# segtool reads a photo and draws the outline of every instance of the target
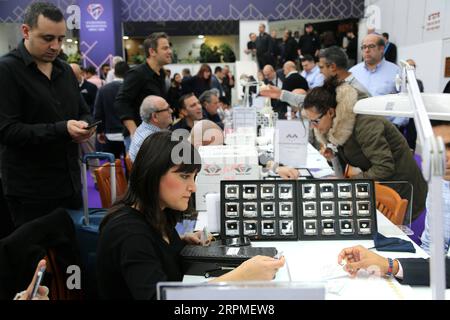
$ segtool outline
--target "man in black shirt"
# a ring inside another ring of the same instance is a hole
[[[133,136],[137,126],[141,124],[141,119],[139,115],[139,109],[145,97],[150,95],[154,95],[166,98],[165,72],[163,66],[171,63],[172,57],[172,52],[167,34],[159,32],[153,33],[144,41],[144,49],[146,56],[146,61],[142,64],[130,70],[126,75],[122,86],[116,98],[114,106],[118,115],[126,129],[124,133],[124,139],[125,145],[127,152],[131,142],[130,135]]]
[[[202,107],[197,97],[192,93],[183,95],[180,99],[180,114],[183,115],[183,118],[174,124],[172,126],[171,130],[174,131],[178,129],[183,129],[187,130],[186,135],[187,136],[191,130],[194,125],[196,121],[202,120],[203,116]]]
[[[62,12],[52,4],[36,2],[30,5],[25,12],[22,28],[23,40],[15,50],[0,58],[0,86],[3,91],[0,100],[0,142],[2,146],[2,181],[5,194],[15,226],[19,226],[31,220],[49,213],[58,207],[80,208],[81,204],[81,185],[79,161],[79,143],[85,141],[94,133],[95,129],[85,129],[92,119],[88,108],[78,89],[78,83],[69,65],[57,58],[67,30]]]
[[[310,55],[314,57],[317,57],[319,52],[320,46],[320,42],[319,38],[314,32],[312,24],[306,24],[305,27],[305,33],[300,37],[299,44],[298,48],[299,48],[298,52],[300,56]]]

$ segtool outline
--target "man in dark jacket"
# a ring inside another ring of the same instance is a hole
[[[386,60],[395,64],[397,63],[397,48],[395,44],[389,41],[389,34],[387,33],[383,33],[382,35],[385,42],[385,47],[384,56],[385,60]]]
[[[260,23],[259,28],[259,35],[256,40],[255,47],[256,45],[256,54],[259,67],[262,71],[265,65],[269,64],[274,67],[274,60],[272,56],[273,48],[273,42],[269,34],[265,33],[265,25]]]
[[[2,146],[2,181],[5,195],[16,227],[35,218],[48,214],[57,207],[79,208],[81,204],[81,185],[79,159],[79,143],[85,141],[93,134],[95,129],[86,129],[92,119],[88,107],[81,96],[78,87],[78,83],[69,65],[57,58],[66,32],[66,26],[62,12],[52,4],[36,2],[30,5],[25,12],[22,28],[23,40],[15,50],[0,58],[0,84],[3,94],[0,100],[0,142]]]
[[[113,107],[115,99],[119,90],[122,85],[124,76],[129,69],[129,67],[127,63],[123,61],[116,63],[114,70],[114,80],[99,89],[95,104],[95,121],[101,120],[102,122],[97,128],[97,141],[103,145],[102,148],[103,151],[113,153],[117,160],[121,155],[125,155],[125,150],[123,142],[112,137],[123,132],[123,126]]]
[[[305,27],[305,32],[300,38],[298,45],[298,52],[300,56],[310,55],[314,57],[317,57],[319,53],[320,45],[320,40],[319,38],[314,32],[312,24],[306,24]]]
[[[124,132],[124,142],[127,151],[133,135],[138,125],[142,122],[139,113],[140,106],[145,97],[150,95],[154,95],[166,98],[166,88],[165,79],[166,75],[163,66],[172,62],[172,52],[167,34],[163,33],[152,33],[144,42],[144,49],[146,57],[146,61],[142,64],[130,70],[126,75],[122,86],[117,95],[114,106],[118,115],[126,129]]]
[[[83,77],[83,72],[81,68],[78,64],[72,63],[70,65],[76,77],[79,84],[79,89],[85,101],[89,107],[92,115],[94,112],[94,104],[98,89],[97,86],[90,82],[85,80]]]
[[[282,62],[292,61],[294,62],[298,59],[298,55],[297,48],[298,44],[292,36],[292,32],[290,30],[286,30],[284,33],[283,40],[283,49],[284,47],[282,58]]]

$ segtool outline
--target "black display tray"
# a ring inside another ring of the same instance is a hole
[[[313,180],[296,180],[221,181],[221,238],[228,238],[240,236],[248,236],[252,241],[309,240],[340,240],[373,239],[373,235],[377,232],[374,180],[362,179],[315,179]]]

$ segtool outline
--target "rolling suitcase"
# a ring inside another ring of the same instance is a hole
[[[75,226],[77,239],[80,250],[81,260],[81,285],[87,299],[97,299],[96,276],[96,263],[95,265],[97,245],[99,234],[99,226],[108,209],[102,208],[88,208],[87,168],[87,160],[92,159],[108,160],[111,164],[110,171],[110,177],[116,177],[115,171],[115,158],[112,153],[96,152],[85,154],[82,159],[82,180],[83,206],[83,210],[68,210]],[[110,179],[111,187],[111,198],[113,204],[116,199],[116,179]]]

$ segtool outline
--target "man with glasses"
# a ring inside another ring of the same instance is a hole
[[[398,66],[384,59],[385,41],[379,34],[368,34],[363,40],[361,48],[364,61],[353,67],[349,70],[360,83],[366,88],[372,96],[377,96],[396,93],[395,80],[400,71]],[[400,117],[387,117],[402,133],[405,129],[409,120],[408,118]]]
[[[172,109],[169,105],[166,100],[158,96],[148,96],[143,101],[140,108],[140,114],[142,122],[136,130],[131,143],[129,151],[129,155],[133,163],[139,150],[144,140],[153,133],[169,128],[172,123]]]

